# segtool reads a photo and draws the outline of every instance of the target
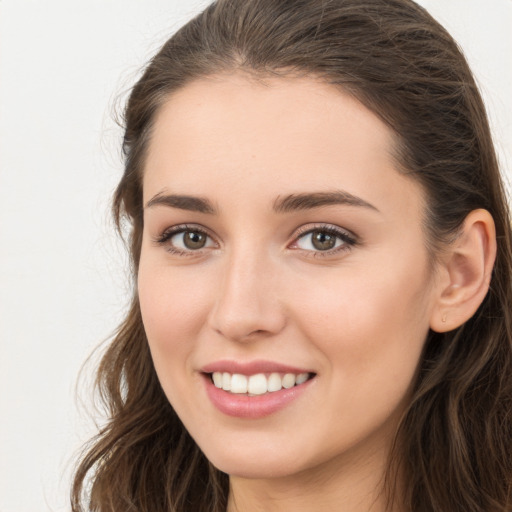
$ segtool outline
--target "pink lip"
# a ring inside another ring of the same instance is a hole
[[[223,360],[205,365],[200,371],[204,373],[222,372],[235,373],[246,375],[252,375],[260,373],[292,373],[296,374],[305,373],[314,373],[307,369],[303,369],[275,362],[263,360],[257,360],[246,362],[239,362],[231,360]]]
[[[293,373],[297,374],[309,372],[306,370],[267,361],[254,361],[246,363],[242,363],[231,361],[219,361],[205,366],[202,370],[207,394],[210,400],[219,411],[230,416],[247,419],[255,419],[262,418],[283,409],[300,396],[307,390],[314,379],[310,379],[304,383],[291,388],[255,396],[250,396],[246,394],[234,394],[218,388],[213,384],[210,374],[214,372],[220,372],[239,373],[245,375],[253,375],[259,373]]]

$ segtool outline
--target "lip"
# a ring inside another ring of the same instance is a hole
[[[307,373],[314,374],[314,372],[274,362],[261,360],[248,362],[220,361],[206,365],[201,370],[208,398],[217,409],[222,413],[229,416],[245,419],[256,419],[263,418],[284,409],[306,392],[314,380],[314,377],[301,384],[290,388],[255,396],[250,396],[246,394],[234,394],[218,388],[214,385],[211,379],[211,373],[218,372],[238,373],[245,375],[253,375],[259,373]]]
[[[300,368],[276,362],[264,360],[257,360],[245,362],[242,362],[230,360],[221,360],[206,365],[199,370],[203,373],[226,372],[233,374],[236,373],[248,376],[260,373],[292,373],[296,374],[305,373],[316,373],[310,369]]]

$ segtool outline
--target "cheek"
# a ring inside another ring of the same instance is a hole
[[[346,379],[345,386],[354,382],[364,386],[371,382],[378,387],[380,378],[383,385],[387,385],[390,378],[398,378],[403,386],[408,384],[407,379],[413,378],[428,331],[429,321],[429,295],[427,291],[429,280],[427,273],[416,265],[415,271],[407,270],[407,265],[400,269],[392,269],[388,266],[365,266],[365,272],[345,272],[337,279],[330,280],[302,297],[296,316],[301,323],[301,328],[323,353],[333,372],[337,372],[338,377]],[[361,384],[361,375],[365,375],[365,383]],[[292,293],[299,297],[299,288]],[[381,268],[388,268],[385,273]]]
[[[209,291],[202,286],[197,272],[193,275],[185,269],[153,264],[141,258],[138,280],[138,289],[142,318],[154,366],[164,392],[175,410],[184,422],[192,413],[188,402],[191,378],[197,378],[192,366],[192,357],[197,345],[196,341],[203,326],[208,312],[207,297]],[[196,418],[196,422],[202,418]]]
[[[290,294],[301,298],[296,301],[297,307],[301,312],[299,316],[306,319],[314,332],[320,330],[328,333],[329,338],[359,338],[358,333],[375,329],[384,333],[389,331],[404,332],[417,326],[417,321],[422,317],[427,318],[428,302],[425,292],[426,281],[413,274],[405,273],[401,275],[394,274],[390,276],[385,274],[377,275],[366,272],[364,276],[353,274],[332,279],[320,286],[303,286],[298,282]],[[308,294],[303,293],[304,289],[309,289]]]
[[[197,337],[205,322],[209,310],[208,301],[209,291],[203,286],[205,281],[197,272],[192,274],[186,270],[154,265],[145,262],[142,257],[138,279],[138,291],[141,310],[144,326],[157,371],[162,364],[170,365],[183,363],[183,359],[193,347],[191,341]]]
[[[329,390],[325,395],[335,397],[335,403],[343,404],[343,407],[331,408],[330,421],[337,425],[350,425],[354,442],[391,421],[390,428],[395,424],[409,397],[428,330],[425,311],[426,307],[421,280],[404,275],[399,278],[396,274],[393,282],[379,281],[375,278],[345,279],[343,292],[339,287],[330,287],[328,295],[311,295],[308,301],[309,321],[302,324],[302,329],[315,344],[323,356],[327,370],[325,382]]]

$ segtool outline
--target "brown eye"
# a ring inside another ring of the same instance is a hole
[[[311,234],[311,240],[312,246],[316,249],[320,251],[324,251],[332,249],[336,246],[337,238],[336,236],[327,232],[323,231],[313,231]]]
[[[217,246],[213,238],[200,228],[176,226],[167,231],[155,241],[160,245],[164,246],[170,253],[182,255],[191,254],[194,252],[201,252],[202,249],[211,249],[217,247]]]
[[[313,228],[298,236],[292,247],[313,253],[319,254],[320,253],[333,254],[343,250],[348,250],[357,243],[355,238],[347,232],[335,226],[328,225],[325,228],[321,226]]]
[[[203,248],[206,244],[207,240],[207,236],[203,233],[195,231],[185,231],[183,234],[183,243],[186,248],[191,250],[195,250]]]

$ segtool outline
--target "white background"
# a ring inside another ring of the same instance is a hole
[[[69,511],[68,490],[73,454],[93,430],[92,422],[78,405],[75,390],[78,372],[88,354],[112,332],[122,315],[129,296],[124,251],[116,239],[109,216],[109,200],[122,169],[119,150],[120,132],[113,120],[115,107],[135,80],[143,63],[174,30],[208,2],[199,0],[0,0],[0,512]],[[473,67],[487,103],[503,168],[512,178],[512,0],[425,0],[421,2],[449,29],[462,46]],[[86,401],[90,387],[84,385],[81,394]]]

